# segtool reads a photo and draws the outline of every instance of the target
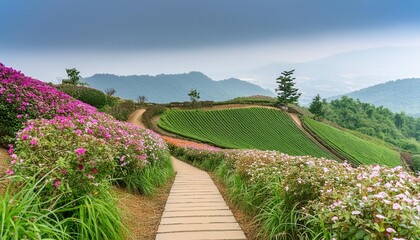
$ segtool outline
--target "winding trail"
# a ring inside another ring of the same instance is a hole
[[[142,117],[143,113],[147,110],[143,109],[139,109],[135,111],[129,116],[127,121],[132,124],[138,126],[145,128],[146,128],[142,121]]]
[[[246,239],[245,235],[233,215],[208,173],[172,157],[173,164],[177,173],[164,210],[157,233],[156,240],[212,240],[223,239],[227,240],[240,239]],[[141,120],[144,109],[140,109],[131,114],[128,121],[135,125],[144,127]]]

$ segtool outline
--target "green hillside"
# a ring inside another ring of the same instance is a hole
[[[177,134],[217,145],[222,147],[244,149],[277,150],[292,155],[309,155],[319,157],[335,158],[331,154],[323,149],[319,146],[297,127],[288,114],[275,109],[259,108],[243,108],[239,109],[211,110],[206,111],[202,110],[167,110],[162,116],[158,126],[166,130]]]
[[[321,141],[327,145],[341,156],[349,161],[360,164],[374,164],[376,163],[391,166],[395,166],[400,165],[400,157],[398,153],[386,147],[357,137],[349,133],[333,127],[324,123],[316,121],[308,117],[304,117],[304,125],[311,131],[319,137]]]

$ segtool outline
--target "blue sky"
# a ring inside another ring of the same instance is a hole
[[[2,10],[0,16],[0,61],[10,66],[20,69],[28,74],[46,81],[53,81],[58,77],[64,77],[64,67],[78,67],[85,77],[100,71],[121,74],[148,74],[186,72],[194,70],[202,71],[216,78],[232,77],[243,77],[240,72],[275,62],[307,61],[345,51],[388,46],[416,46],[420,41],[420,1],[408,0],[403,1],[393,0],[293,0],[288,1],[280,0],[255,1],[241,0],[171,0],[141,1],[127,0],[123,1],[99,0],[22,0],[18,1],[4,0],[0,4]]]

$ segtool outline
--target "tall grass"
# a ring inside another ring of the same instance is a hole
[[[1,214],[0,235],[0,239],[69,239],[70,235],[66,226],[66,222],[61,219],[57,209],[51,208],[55,203],[57,198],[50,199],[46,201],[41,197],[42,190],[46,187],[45,177],[41,178],[37,181],[35,177],[30,177],[32,178],[25,179],[25,183],[19,187],[19,191],[12,191],[12,184],[9,183],[4,194],[0,196],[0,210]],[[13,180],[20,177],[13,177]]]
[[[132,173],[128,174],[118,181],[118,183],[127,188],[130,192],[143,194],[146,195],[151,195],[156,192],[157,189],[168,181],[174,174],[174,169],[169,155],[167,155],[158,162],[155,162],[149,165],[142,169],[135,169]]]
[[[117,207],[116,200],[110,193],[106,192],[101,194],[101,196],[95,196],[87,195],[78,200],[78,205],[71,209],[63,209],[63,213],[71,212],[72,216],[66,220],[69,229],[73,229],[71,234],[74,239],[107,240],[124,240],[128,235],[128,231],[122,222],[120,210]]]
[[[41,177],[37,175],[30,177],[14,176],[7,179],[1,179],[2,183],[9,179],[5,193],[0,195],[0,239],[10,239],[14,240],[27,239],[78,239],[83,240],[98,239],[107,239],[118,240],[126,239],[128,232],[122,223],[121,217],[121,213],[116,204],[116,200],[108,191],[104,191],[98,195],[93,194],[83,196],[77,199],[66,199],[65,193],[59,195],[55,197],[45,197],[44,192],[45,188],[48,187],[48,175]]]

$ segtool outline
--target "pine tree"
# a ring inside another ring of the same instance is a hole
[[[282,75],[276,79],[276,83],[278,84],[278,88],[276,89],[275,90],[277,94],[278,104],[285,106],[286,105],[290,103],[296,103],[299,98],[301,94],[302,93],[298,93],[298,89],[294,87],[295,83],[294,80],[296,79],[292,76],[295,70],[290,70],[292,71],[286,71],[282,72]]]
[[[67,75],[68,75],[68,79],[63,79],[62,82],[63,84],[80,85],[88,85],[88,84],[84,82],[80,82],[80,77],[81,79],[80,73],[76,68],[72,68],[70,69],[66,69]]]
[[[310,105],[309,110],[312,113],[317,117],[325,116],[324,115],[324,111],[323,102],[320,97],[318,93],[313,99]]]

